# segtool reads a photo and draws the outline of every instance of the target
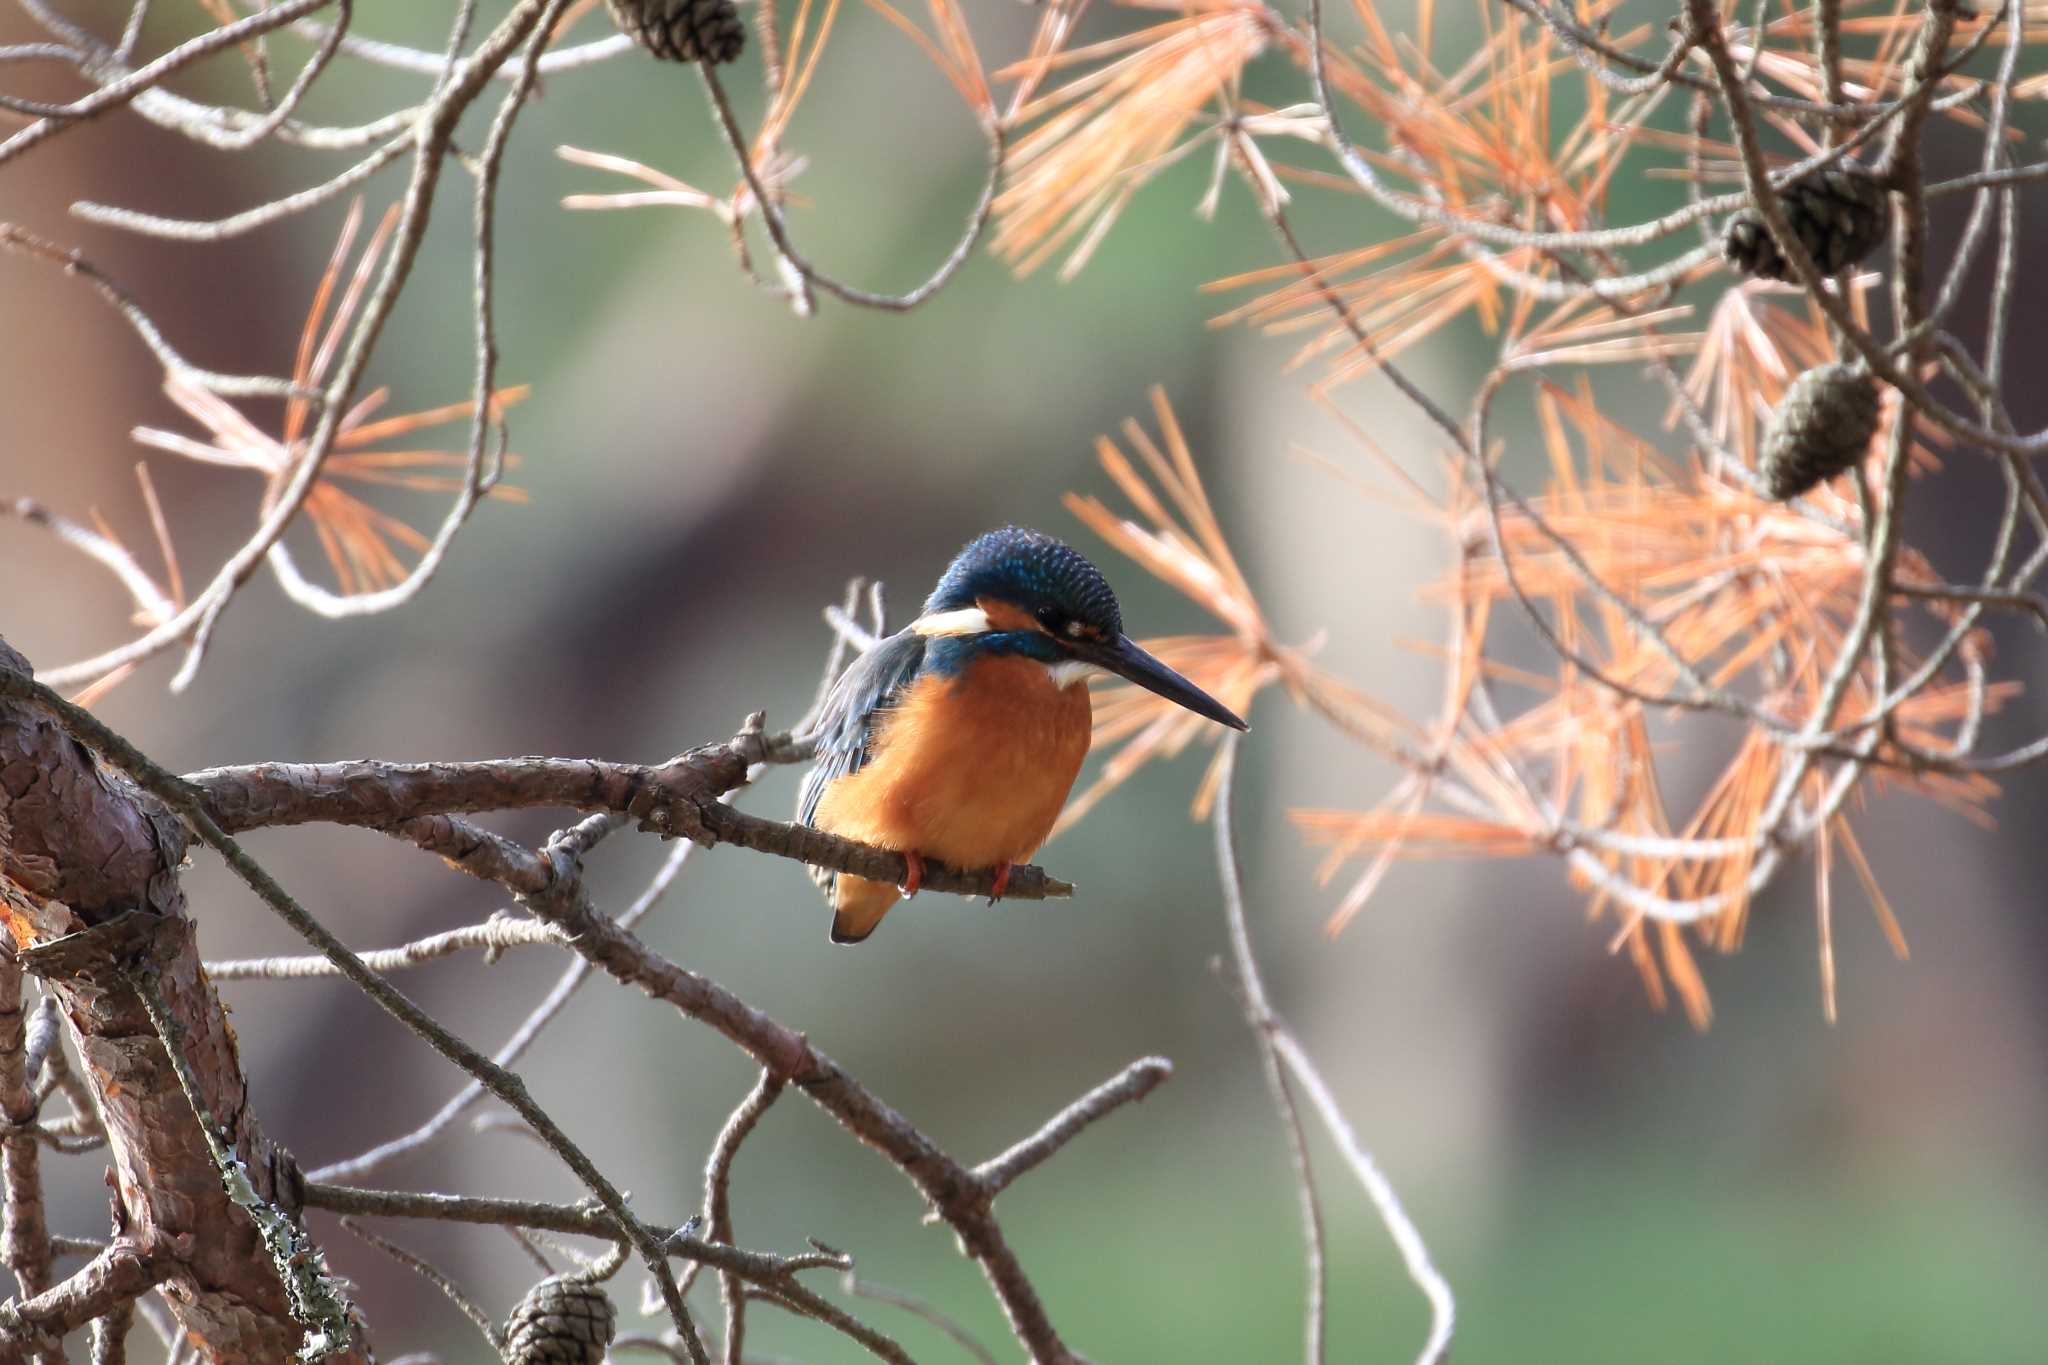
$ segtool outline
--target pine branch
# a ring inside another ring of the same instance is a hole
[[[526,757],[479,762],[413,764],[360,760],[323,764],[265,764],[207,769],[182,779],[203,799],[207,812],[229,835],[265,827],[330,823],[390,829],[404,822],[515,809],[548,808],[611,813],[634,819],[645,830],[706,845],[724,843],[893,884],[904,883],[909,871],[901,854],[733,809],[717,799],[742,784],[752,764],[799,762],[809,757],[805,744],[745,729],[732,740],[692,750],[654,767],[577,759]],[[965,870],[927,861],[923,888],[968,896],[990,896],[994,889],[994,870]],[[1019,901],[1070,897],[1074,888],[1031,865],[1013,867],[1003,897]]]

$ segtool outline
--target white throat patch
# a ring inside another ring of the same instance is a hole
[[[1056,688],[1062,689],[1084,683],[1088,676],[1100,670],[1094,665],[1080,660],[1068,660],[1044,665]]]

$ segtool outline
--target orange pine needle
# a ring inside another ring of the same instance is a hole
[[[998,74],[1009,76],[1112,59],[1017,109],[1012,122],[1044,121],[1013,143],[1004,189],[996,199],[993,249],[1022,275],[1073,243],[1061,273],[1066,279],[1080,270],[1136,190],[1174,158],[1186,129],[1212,102],[1232,88],[1246,65],[1269,45],[1274,18],[1260,0],[1207,0],[1190,4],[1187,13],[1126,37],[1053,56],[1043,55]]]
[[[339,488],[337,479],[427,493],[455,493],[465,486],[468,456],[448,451],[423,449],[368,450],[375,443],[471,417],[475,404],[463,402],[372,420],[389,393],[377,387],[358,400],[337,423],[332,449],[302,508],[343,594],[372,591],[402,582],[409,571],[399,548],[416,555],[427,550],[429,539],[408,523]],[[187,458],[262,472],[273,493],[294,473],[305,455],[304,428],[312,407],[303,399],[287,402],[279,437],[266,434],[230,402],[173,373],[165,381],[165,395],[211,435],[211,442],[142,427],[133,434],[144,443]],[[384,214],[344,285],[342,279],[362,215],[359,199],[346,215],[334,250],[313,292],[296,348],[292,379],[302,388],[322,387],[398,220],[396,207]],[[530,392],[524,385],[494,391],[486,403],[487,420],[495,421]],[[160,515],[157,528],[177,596],[183,591]],[[512,502],[526,501],[525,491],[499,482],[490,495]],[[145,481],[145,498],[153,504],[153,492]],[[507,454],[505,464],[516,465],[518,456]]]

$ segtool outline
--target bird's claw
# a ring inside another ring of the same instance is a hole
[[[907,871],[906,877],[900,888],[905,899],[915,898],[921,888],[924,871],[924,864],[922,856],[914,852],[906,852],[902,855],[905,859]]]

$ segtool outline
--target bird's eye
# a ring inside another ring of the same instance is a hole
[[[1072,623],[1068,621],[1065,613],[1055,606],[1047,606],[1039,609],[1035,614],[1035,618],[1041,627],[1049,633],[1058,634],[1071,632]]]

